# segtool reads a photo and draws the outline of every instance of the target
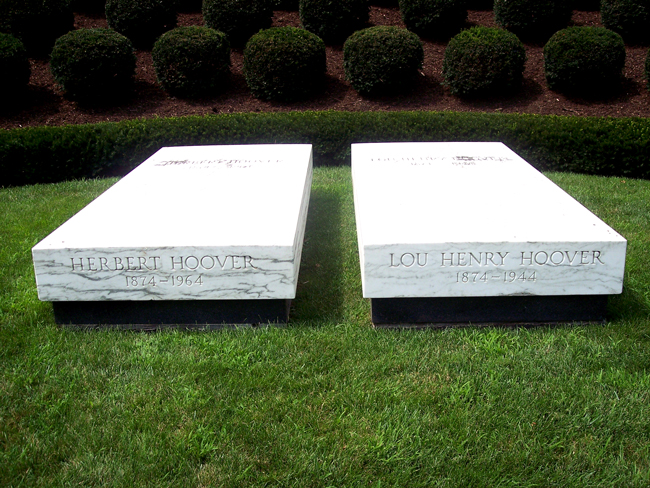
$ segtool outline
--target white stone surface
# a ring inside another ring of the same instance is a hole
[[[34,247],[32,251],[39,298],[44,301],[113,300],[287,299],[295,296],[312,176],[312,145],[216,146],[169,147],[161,149]]]
[[[356,217],[364,298],[612,294],[621,293],[627,241],[502,143],[378,143],[352,145],[352,169]]]

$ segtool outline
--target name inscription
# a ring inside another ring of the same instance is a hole
[[[512,161],[512,158],[507,157],[489,156],[465,156],[461,155],[451,156],[440,156],[426,155],[428,156],[411,157],[407,156],[401,157],[382,157],[370,158],[370,161],[383,162],[405,162],[410,163],[411,166],[420,166],[431,165],[432,163],[449,162],[454,166],[475,166],[476,162],[487,161],[501,162],[506,161]]]
[[[445,252],[433,253],[423,252],[389,253],[388,268],[420,268],[431,267],[459,269],[455,274],[454,283],[460,284],[483,283],[507,284],[516,282],[529,283],[536,283],[540,277],[539,271],[551,267],[592,267],[605,265],[601,250],[539,250],[512,252],[508,251],[478,252]],[[461,271],[466,267],[471,271]]]
[[[565,251],[559,250],[542,250],[538,251],[522,251],[517,253],[505,252],[441,252],[437,256],[431,253],[410,252],[399,254],[389,253],[389,268],[399,268],[424,267],[434,265],[441,267],[469,267],[536,266],[596,266],[605,264],[602,259],[602,252],[598,250]]]
[[[259,159],[239,159],[221,158],[212,160],[208,159],[200,160],[190,160],[186,159],[178,160],[164,160],[154,164],[154,166],[165,167],[173,166],[191,169],[204,169],[216,167],[230,169],[247,169],[258,163],[278,163],[283,160]]]
[[[81,273],[135,271],[151,271],[168,270],[172,271],[219,270],[235,270],[260,269],[254,265],[254,258],[249,255],[210,255],[196,256],[190,255],[188,256],[168,256],[164,258],[160,256],[93,256],[70,258],[70,265],[71,271]]]

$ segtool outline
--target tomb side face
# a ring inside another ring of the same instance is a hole
[[[600,295],[620,293],[622,289],[626,247],[626,240],[502,143],[379,143],[352,145],[352,167],[356,216],[364,298],[517,296],[534,295]]]
[[[245,146],[203,146],[163,148],[83,209],[32,249],[39,299],[49,301],[287,299],[294,298],[312,179],[312,153],[310,145],[249,145]]]

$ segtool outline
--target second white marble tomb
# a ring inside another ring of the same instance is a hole
[[[621,293],[625,262],[626,240],[587,209],[502,143],[372,143],[352,145],[352,168],[355,207],[362,280],[363,296],[369,298],[428,297],[477,297],[543,295],[604,295]]]

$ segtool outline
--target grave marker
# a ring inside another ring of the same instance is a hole
[[[621,293],[625,262],[626,240],[503,144],[499,143],[382,143],[378,144],[353,144],[352,149],[352,169],[358,237],[364,297],[371,299],[374,324],[411,324],[465,322],[515,322],[522,323],[605,320],[607,295]]]
[[[166,147],[156,153],[34,247],[32,251],[39,299],[53,302],[57,322],[69,324],[160,325],[216,325],[224,323],[242,323],[287,322],[290,300],[295,296],[312,176],[312,153],[310,145],[219,146]]]

